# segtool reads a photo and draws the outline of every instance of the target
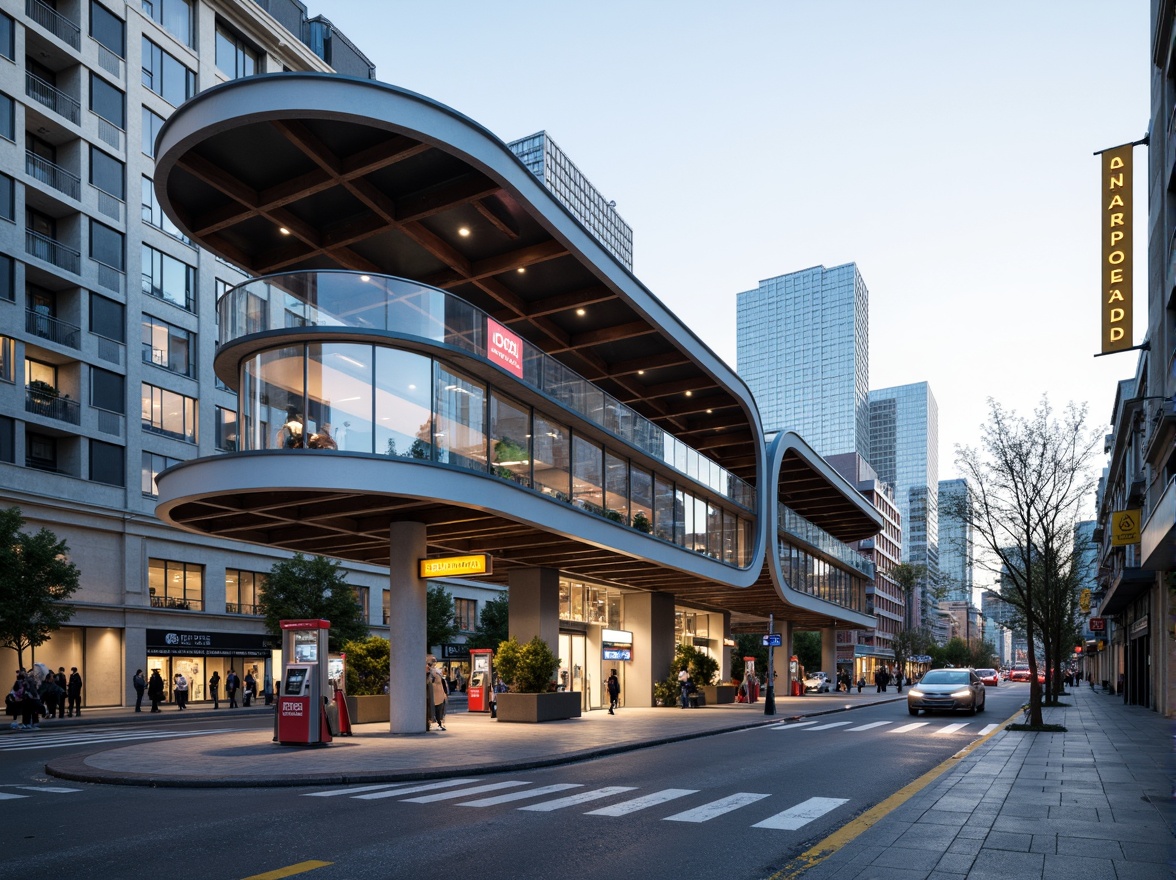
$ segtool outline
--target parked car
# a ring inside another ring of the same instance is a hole
[[[976,669],[976,673],[985,686],[990,686],[994,687],[998,686],[1000,677],[996,669],[988,668]]]
[[[828,675],[822,671],[807,674],[804,684],[806,693],[827,693],[831,691],[831,685]]]
[[[918,715],[920,710],[928,712],[935,710],[963,710],[971,714],[984,710],[986,701],[985,686],[974,670],[959,668],[945,668],[929,670],[917,684],[908,691],[908,710],[910,715]]]

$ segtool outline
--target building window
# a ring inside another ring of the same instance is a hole
[[[143,361],[189,377],[195,377],[195,333],[170,324],[147,314],[143,314],[141,327],[142,355]]]
[[[121,130],[125,130],[126,126],[125,117],[125,94],[91,71],[90,78],[90,110],[102,118],[113,124]]]
[[[14,342],[12,338],[4,336],[0,336],[0,380],[9,383],[14,383],[14,366],[13,362],[14,352]]]
[[[226,612],[232,614],[255,615],[260,614],[260,596],[267,579],[267,574],[226,568],[225,578],[226,594]]]
[[[55,437],[30,432],[26,434],[26,466],[32,468],[54,472],[58,471],[57,460],[57,442]]]
[[[122,201],[126,200],[125,167],[123,163],[91,145],[90,150],[90,175],[89,182],[98,189]]]
[[[89,440],[89,480],[121,487],[125,485],[125,460],[123,447],[95,440]]]
[[[144,222],[162,231],[166,234],[190,246],[192,242],[167,216],[162,210],[158,202],[151,179],[143,176],[141,185],[142,217]]]
[[[97,262],[111,267],[121,272],[125,272],[124,241],[123,234],[91,219],[89,224],[90,228],[90,254],[92,259]]]
[[[143,86],[156,93],[171,105],[178,106],[195,94],[195,74],[181,62],[162,48],[144,36],[142,42],[142,82]]]
[[[92,366],[90,371],[91,381],[91,404],[97,408],[121,414],[125,413],[125,378],[121,375]]]
[[[125,23],[102,5],[95,0],[91,0],[90,7],[90,37],[120,58],[125,58]]]
[[[382,599],[382,624],[386,626],[390,623],[390,592],[388,589],[384,589]]]
[[[0,416],[0,462],[15,463],[15,421],[12,417]]]
[[[142,249],[142,289],[143,293],[172,303],[188,311],[195,312],[196,268],[146,245]]]
[[[455,621],[461,632],[473,632],[477,626],[476,607],[477,603],[475,599],[454,598],[454,611]]]
[[[14,179],[6,174],[0,173],[0,218],[7,220],[11,222],[15,222],[15,183]]]
[[[365,586],[353,587],[356,603],[360,611],[362,620],[368,624],[370,615],[369,609],[370,597],[370,588]]]
[[[231,79],[249,76],[262,71],[259,51],[222,22],[218,22],[216,29],[215,63],[218,69]]]
[[[148,581],[151,606],[159,608],[170,608],[186,610],[203,610],[203,565],[149,558]]]
[[[146,383],[142,383],[142,424],[143,430],[171,437],[193,443],[197,443],[196,399]]]
[[[6,13],[0,13],[0,55],[7,58],[13,62],[15,59],[15,26],[14,19]]]
[[[145,451],[142,454],[142,470],[141,491],[144,496],[154,497],[158,495],[156,482],[157,475],[167,468],[180,463],[181,460]]]
[[[237,413],[233,410],[218,406],[215,409],[216,449],[231,452],[236,451],[238,442],[237,423]]]
[[[91,293],[89,301],[90,313],[90,329],[92,333],[125,344],[125,332],[124,305],[95,293]]]
[[[158,24],[167,30],[181,42],[190,48],[194,48],[191,3],[187,0],[141,0],[142,11]]]
[[[0,255],[0,299],[12,302],[15,298],[14,270],[15,262],[12,258],[6,255]]]
[[[164,123],[164,118],[155,113],[144,106],[142,110],[142,122],[141,151],[150,157],[155,157],[155,144],[156,138]]]

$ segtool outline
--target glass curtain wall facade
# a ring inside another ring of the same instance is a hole
[[[854,452],[868,459],[869,443],[868,394],[868,290],[854,262],[827,269],[819,266],[761,281],[756,289],[737,293],[737,369],[756,399],[766,432],[797,431],[823,457]]]
[[[974,560],[973,529],[971,520],[972,500],[971,488],[966,479],[955,479],[938,482],[939,538],[939,571],[947,586],[945,601],[974,603]]]

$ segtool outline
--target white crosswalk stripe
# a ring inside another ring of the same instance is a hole
[[[899,727],[887,732],[894,733],[905,733],[922,727],[927,726],[928,722],[914,722]]]
[[[865,731],[888,725],[894,723],[891,721],[879,721],[875,722],[869,723],[855,727],[848,728],[847,732]]]
[[[796,830],[848,801],[848,799],[815,797],[753,825],[752,827],[782,830]]]
[[[697,823],[702,823],[770,796],[769,794],[764,794],[740,792],[699,807],[667,817],[663,821],[671,821]]]
[[[424,804],[453,799],[502,789],[527,785],[532,783],[524,781],[504,781],[495,783],[489,783],[458,791],[446,791],[418,797],[404,799],[404,802]]]
[[[452,787],[474,782],[473,778],[457,778],[436,782],[410,786],[406,788],[402,787],[387,791],[381,791],[358,795],[355,799],[368,800],[396,797],[405,794],[420,792]]]
[[[937,736],[953,734],[968,726],[966,723],[954,723],[946,726],[934,732]]]
[[[610,786],[569,796],[545,803],[531,805],[519,808],[524,811],[547,812],[565,808],[629,791],[634,790],[633,786]]]
[[[56,794],[79,793],[82,789],[48,786],[22,785],[3,785],[2,788],[12,788],[37,794]],[[31,794],[12,793],[0,791],[0,800],[12,800],[30,798]]]
[[[157,739],[202,736],[230,732],[235,729],[224,728],[220,729],[182,731],[172,730],[144,731],[140,729],[112,731],[81,731],[53,733],[43,731],[32,731],[0,738],[0,751],[19,751],[38,750],[51,748],[109,744],[113,742],[127,742]]]
[[[315,797],[330,797],[355,795],[362,792],[400,788],[409,783],[387,783],[385,784],[377,784],[340,789],[321,792],[306,793],[304,796]]]
[[[818,731],[831,729],[846,726],[854,722],[846,721],[842,721],[840,722],[835,722],[810,728],[810,731]]]
[[[989,724],[980,730],[978,735],[983,736],[988,734],[997,729],[1001,725],[997,724]]]
[[[772,725],[770,729],[778,731],[801,729],[817,723],[816,721],[805,721],[807,722],[789,723],[783,723],[776,725]]]
[[[582,788],[583,784],[561,783],[528,790],[511,792],[505,794],[457,804],[457,806],[483,808],[524,799],[533,798],[574,788]]]
[[[661,791],[588,812],[586,815],[595,815],[616,817],[625,815],[654,806],[691,794],[695,794],[699,790],[677,789],[666,789]]]

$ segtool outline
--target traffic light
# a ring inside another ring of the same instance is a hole
[[[1079,645],[1075,647],[1074,652],[1079,655],[1083,653],[1083,645]]]

